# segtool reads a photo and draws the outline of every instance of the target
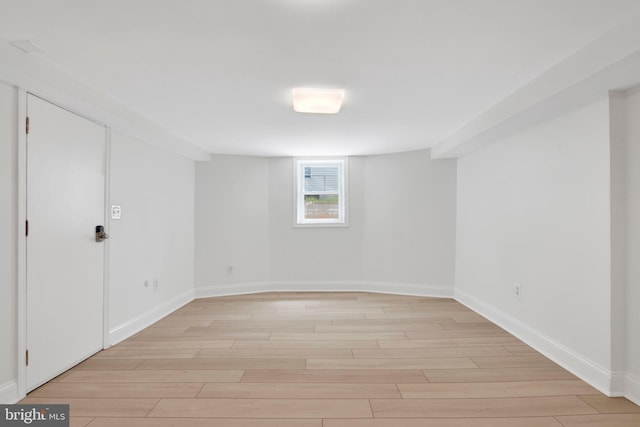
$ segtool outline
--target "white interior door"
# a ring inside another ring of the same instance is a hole
[[[27,105],[29,128],[27,139],[27,214],[28,226],[27,249],[27,341],[28,358],[27,373],[27,391],[34,389],[98,351],[102,348],[104,244],[95,241],[95,226],[104,224],[105,164],[105,128],[34,96],[28,94]]]

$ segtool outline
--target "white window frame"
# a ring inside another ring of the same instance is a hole
[[[348,226],[347,213],[348,163],[348,159],[345,157],[333,158],[294,158],[294,227],[343,227]],[[340,170],[339,179],[339,214],[337,219],[308,219],[304,218],[305,207],[304,202],[304,172],[306,167],[319,165],[334,166],[338,166]]]

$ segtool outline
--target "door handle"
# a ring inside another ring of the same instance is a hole
[[[96,236],[95,237],[96,242],[102,242],[107,239],[109,238],[109,236],[104,230],[104,226],[100,225],[97,225],[95,229]]]

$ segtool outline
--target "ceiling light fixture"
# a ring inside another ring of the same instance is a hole
[[[330,114],[335,114],[339,112],[343,103],[345,94],[345,90],[341,89],[300,88],[299,88],[292,89],[293,107],[294,111],[301,113]]]

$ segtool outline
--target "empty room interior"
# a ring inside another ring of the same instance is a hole
[[[152,1],[0,0],[0,405],[69,405],[72,427],[241,427],[511,427],[640,426],[640,27],[639,0],[156,0]]]

